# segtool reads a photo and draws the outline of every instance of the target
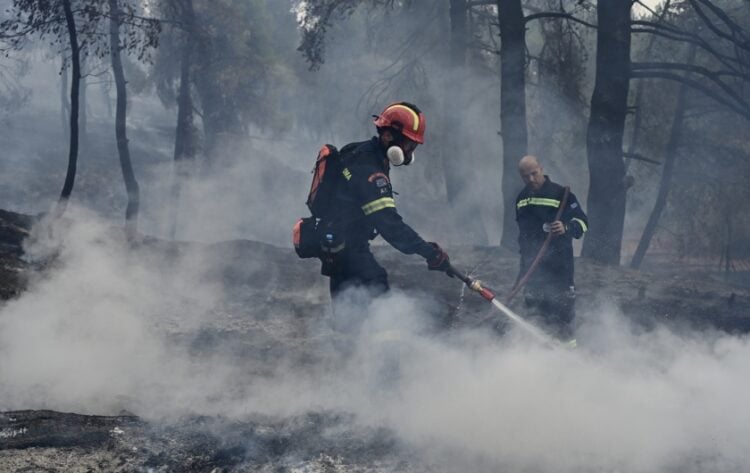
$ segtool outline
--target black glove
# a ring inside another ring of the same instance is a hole
[[[431,245],[435,251],[435,255],[431,258],[427,260],[428,269],[430,270],[448,272],[450,265],[450,260],[448,255],[437,243],[433,242],[429,242],[429,245]],[[448,274],[452,276],[449,272]]]

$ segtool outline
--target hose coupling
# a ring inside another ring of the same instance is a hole
[[[473,279],[469,288],[476,292],[481,292],[483,289],[482,282],[477,279]]]

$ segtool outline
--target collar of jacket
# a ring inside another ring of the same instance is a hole
[[[389,172],[390,168],[390,163],[387,157],[387,149],[382,143],[379,136],[373,136],[372,141],[373,146],[377,151],[379,156],[379,160],[385,172]]]
[[[528,195],[536,195],[545,194],[548,189],[550,185],[551,181],[548,175],[544,175],[545,180],[543,184],[539,189],[535,191],[531,189],[527,186],[526,189],[525,189]]]

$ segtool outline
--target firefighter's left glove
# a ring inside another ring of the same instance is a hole
[[[427,260],[428,269],[430,270],[446,272],[449,276],[454,277],[448,270],[451,268],[450,261],[448,254],[435,242],[429,242],[429,245],[431,245],[435,251],[434,256]]]

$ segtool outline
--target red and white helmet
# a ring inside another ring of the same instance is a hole
[[[426,127],[425,119],[423,114],[415,105],[405,102],[390,104],[380,115],[375,117],[374,123],[377,128],[393,128],[409,139],[420,144],[424,144],[424,135]]]

